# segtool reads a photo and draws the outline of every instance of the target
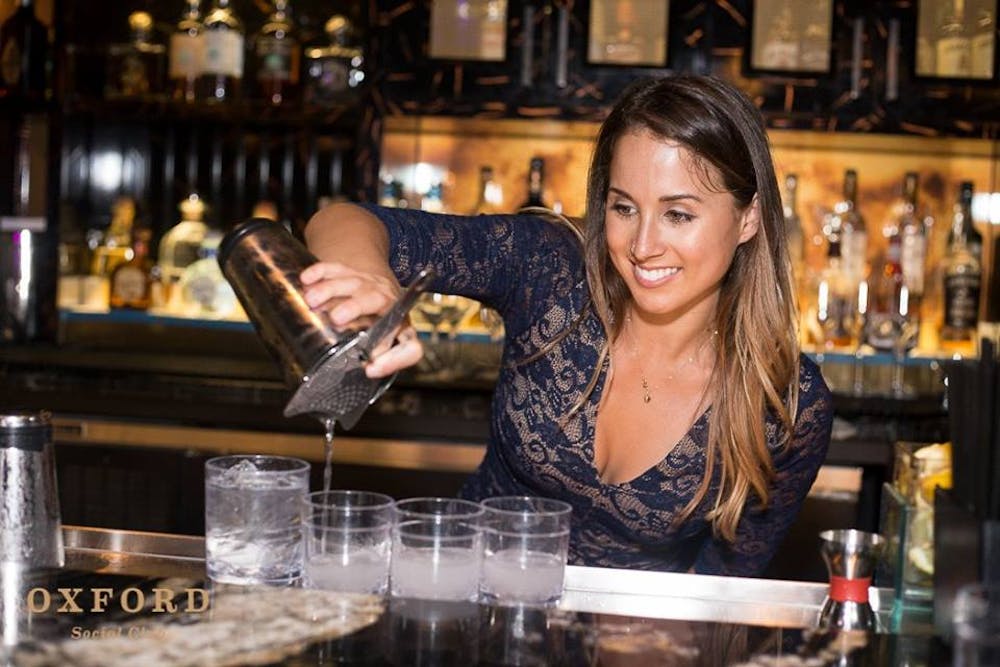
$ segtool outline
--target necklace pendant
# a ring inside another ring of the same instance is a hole
[[[645,377],[643,377],[642,380],[643,398],[643,402],[648,404],[651,400],[651,396],[648,387],[648,383]]]

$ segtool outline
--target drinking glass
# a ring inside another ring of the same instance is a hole
[[[568,549],[571,506],[565,502],[552,499],[524,496],[506,496],[486,499],[482,503],[485,512],[483,518],[484,553],[481,592],[484,599],[501,604],[552,604],[561,597]]]
[[[477,503],[459,499],[430,497],[407,499],[396,503],[397,520],[393,532],[391,575],[391,594],[395,597],[417,598],[435,600],[462,600],[473,601],[477,599],[481,574],[483,549],[481,529],[482,507]]]
[[[958,667],[984,667],[988,665],[994,666],[1000,664],[1000,585],[986,585],[977,583],[961,587],[957,592],[953,609],[953,666]]]
[[[393,499],[387,495],[371,492],[347,490],[310,492],[303,500],[302,511],[304,546],[304,583],[306,587],[333,591],[382,595],[387,592],[390,559],[391,533],[395,513]]]
[[[214,582],[229,584],[293,585],[299,581],[302,571],[301,498],[308,492],[310,463],[297,458],[274,456],[234,455],[209,459],[205,465],[205,502],[206,568],[208,577]]]

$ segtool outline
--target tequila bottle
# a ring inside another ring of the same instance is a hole
[[[20,0],[17,9],[0,27],[0,98],[15,96],[30,99],[43,99],[47,94],[47,80],[49,49],[48,32],[45,25],[36,17],[33,0]]]
[[[149,257],[149,249],[152,233],[149,228],[139,228],[134,231],[132,246],[132,257],[115,268],[111,275],[110,298],[110,308],[115,309],[147,310],[151,303],[151,279],[152,263]]]
[[[230,0],[214,0],[212,8],[204,18],[204,61],[201,75],[197,84],[197,95],[199,99],[211,102],[226,102],[238,97],[244,73],[244,31],[242,23],[230,5]]]
[[[953,216],[947,254],[944,261],[944,315],[940,338],[941,346],[947,348],[967,348],[971,351],[977,330],[982,274],[979,253],[971,248],[969,232],[972,227],[968,212],[971,204],[971,183],[963,183],[959,201]]]
[[[353,41],[353,28],[347,18],[341,15],[334,15],[325,23],[325,30],[328,40],[327,44],[308,48],[305,52],[305,101],[310,104],[319,105],[347,100],[356,94],[365,77],[364,68],[365,59],[363,49]]]
[[[169,294],[172,286],[179,282],[185,268],[197,260],[200,249],[204,241],[208,228],[203,219],[205,214],[206,206],[197,194],[192,194],[178,205],[181,215],[180,221],[163,235],[159,245],[158,261],[162,280]]]
[[[838,236],[834,235],[829,238],[826,263],[818,278],[815,302],[815,319],[819,329],[816,341],[825,349],[842,348],[852,344],[853,320],[855,316],[855,290],[842,262],[841,244]]]
[[[124,98],[143,99],[156,97],[162,93],[166,54],[166,49],[162,44],[154,43],[151,38],[153,25],[153,19],[149,13],[142,11],[130,13],[128,20],[132,38],[128,43],[110,45],[108,52],[108,76],[105,88],[105,96],[109,98]]]
[[[190,103],[196,100],[196,84],[202,73],[205,58],[203,26],[200,11],[200,0],[186,0],[186,9],[170,38],[168,74],[174,99]]]
[[[887,239],[887,248],[878,271],[873,271],[869,285],[870,300],[867,309],[864,335],[866,343],[877,350],[891,352],[896,351],[902,343],[907,350],[915,344],[915,337],[906,332],[910,340],[903,341],[904,325],[908,323],[911,317],[908,290],[905,283],[902,264],[902,247],[901,236],[895,221],[891,221],[883,231]]]
[[[253,51],[255,76],[259,95],[265,101],[276,106],[289,102],[298,88],[301,51],[289,13],[289,6],[287,0],[275,0],[274,5],[275,9],[254,39]]]
[[[901,265],[904,283],[908,292],[910,320],[917,324],[920,320],[920,310],[925,288],[925,281],[927,245],[926,225],[918,211],[917,197],[918,189],[918,174],[914,172],[907,172],[904,177],[902,203],[896,228],[901,237]]]

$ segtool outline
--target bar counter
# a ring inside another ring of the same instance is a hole
[[[594,665],[598,664],[741,665],[800,664],[948,665],[948,648],[925,622],[902,622],[892,611],[891,590],[873,587],[869,593],[882,625],[878,633],[819,633],[813,629],[827,586],[815,583],[634,571],[568,566],[563,598],[557,607],[548,609],[376,598],[297,589],[237,589],[204,584],[204,543],[201,537],[65,526],[66,564],[62,570],[34,571],[18,580],[5,568],[4,644],[13,665],[95,664],[226,664],[439,664]],[[59,612],[66,588],[82,590],[74,600],[81,612]],[[101,613],[94,613],[94,588],[113,589]],[[18,619],[11,610],[19,601],[23,613]],[[27,600],[36,607],[36,614],[27,614]]]

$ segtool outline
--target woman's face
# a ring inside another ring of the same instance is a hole
[[[714,312],[722,280],[728,270],[737,247],[756,233],[758,217],[754,203],[743,212],[737,210],[733,196],[721,190],[722,177],[712,165],[699,166],[688,149],[656,137],[647,131],[625,133],[618,141],[611,162],[609,190],[605,208],[605,233],[611,259],[630,290],[638,311],[648,318],[669,322],[691,311],[701,311],[709,318]]]

